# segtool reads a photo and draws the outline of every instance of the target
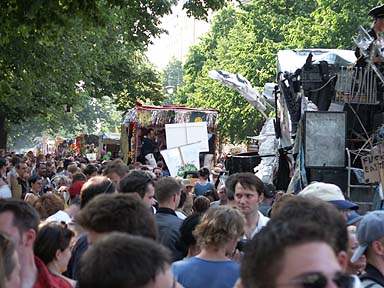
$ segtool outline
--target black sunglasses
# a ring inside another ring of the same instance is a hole
[[[328,283],[328,279],[323,273],[319,272],[314,272],[312,273],[305,274],[296,279],[295,279],[286,284],[281,284],[277,286],[297,285],[303,288],[325,288]],[[352,288],[354,281],[353,277],[349,275],[344,273],[339,272],[335,274],[332,280],[337,286],[339,288]]]

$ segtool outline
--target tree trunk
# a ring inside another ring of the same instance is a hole
[[[6,121],[5,116],[1,115],[0,116],[0,150],[2,149],[6,150],[7,144],[7,136],[6,125]]]

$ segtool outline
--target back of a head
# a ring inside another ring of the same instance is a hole
[[[193,233],[198,243],[202,247],[219,247],[227,244],[229,240],[237,239],[244,233],[244,229],[245,221],[243,216],[241,212],[237,209],[230,206],[222,205],[224,206],[220,206],[212,207],[202,216],[200,223],[196,227]]]
[[[79,287],[86,288],[99,288],[112,287],[116,288],[139,287],[149,287],[150,282],[155,280],[156,276],[160,273],[165,271],[170,263],[170,258],[166,249],[158,243],[150,239],[115,232],[109,235],[95,244],[85,252],[80,261],[80,269],[78,277],[78,281]]]
[[[73,163],[74,164],[69,164],[67,167],[67,171],[71,173],[72,174],[74,174],[80,171],[80,170],[77,166],[77,165]]]
[[[81,172],[77,172],[73,174],[72,179],[72,184],[79,181],[83,181],[83,182],[87,181],[87,178],[85,174]]]
[[[38,231],[38,226],[40,222],[40,218],[39,214],[32,206],[25,202],[21,200],[11,199],[0,199],[0,214],[6,212],[11,212],[14,216],[14,223],[21,233],[25,232],[31,229]]]
[[[302,221],[314,223],[320,225],[321,229],[326,230],[329,235],[328,244],[334,249],[335,253],[339,253],[341,251],[347,251],[348,247],[348,234],[346,228],[346,222],[336,208],[331,204],[319,199],[310,197],[296,197],[291,198],[284,202],[276,213],[273,214],[271,221],[290,221],[295,222]]]
[[[275,287],[275,281],[283,268],[282,263],[287,248],[313,242],[319,242],[328,243],[327,237],[329,236],[325,229],[314,222],[304,221],[306,222],[292,221],[272,221],[271,219],[268,223],[245,247],[245,253],[241,265],[240,273],[243,286],[249,288],[270,288]],[[300,258],[296,260],[300,263]]]
[[[45,219],[54,214],[60,210],[64,210],[64,199],[57,195],[57,194],[52,193],[48,193],[46,194],[45,194],[36,201],[33,205],[35,209],[39,212],[41,219]]]
[[[158,180],[155,185],[155,191],[156,199],[158,200],[159,204],[166,202],[170,200],[174,197],[175,194],[179,194],[181,192],[182,188],[182,187],[174,178],[170,177],[165,177]]]
[[[119,191],[122,193],[137,193],[143,198],[145,195],[147,188],[148,185],[150,184],[154,185],[154,182],[152,178],[147,172],[143,171],[136,170],[132,170],[131,172],[120,181],[120,187]]]
[[[83,173],[87,176],[91,176],[93,174],[98,172],[98,168],[93,164],[87,164],[86,168],[83,171]]]
[[[199,196],[195,198],[193,202],[193,208],[194,212],[201,214],[205,213],[210,207],[210,201],[207,197],[203,196]]]
[[[126,176],[126,175],[129,171],[128,166],[120,159],[115,159],[115,160],[108,162],[108,163],[103,170],[103,175],[106,176],[109,174],[114,173],[115,173],[121,178]]]
[[[206,179],[208,179],[210,174],[210,172],[208,168],[204,167],[202,168],[198,171],[198,176],[202,177]]]
[[[84,228],[99,233],[104,233],[116,231],[157,239],[157,228],[154,216],[150,210],[139,196],[134,194],[113,194],[102,194],[95,197],[76,215],[77,223]]]
[[[108,194],[116,192],[115,186],[114,186],[113,182],[106,177],[104,176],[95,176],[90,179],[86,182],[84,184],[81,189],[80,198],[81,196],[80,208],[82,208],[92,199],[96,196],[100,194]]]
[[[189,247],[196,244],[196,239],[193,234],[193,232],[196,226],[200,223],[201,219],[201,215],[199,214],[191,214],[193,215],[189,215],[186,219],[184,219],[181,225],[179,230],[180,232],[180,238],[178,243],[178,247],[184,252],[184,257],[187,255]]]

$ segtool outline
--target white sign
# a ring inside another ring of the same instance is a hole
[[[188,164],[192,164],[199,168],[199,149],[200,143],[199,142],[195,143],[189,144],[173,148],[160,151],[161,155],[162,155],[169,170],[171,176],[176,177],[179,169],[182,165]]]
[[[166,140],[167,148],[169,149],[193,143],[200,142],[199,147],[199,152],[208,152],[209,150],[208,141],[207,122],[195,122],[191,123],[185,123],[169,124],[165,124],[166,134]]]
[[[89,161],[96,161],[97,160],[96,153],[88,153],[87,152],[86,157]]]

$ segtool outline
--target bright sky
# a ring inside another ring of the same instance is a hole
[[[156,65],[161,71],[168,64],[172,57],[184,61],[187,55],[189,47],[199,42],[199,38],[209,30],[210,23],[196,20],[192,18],[188,18],[182,8],[182,1],[180,1],[178,5],[174,7],[172,14],[164,17],[161,27],[166,29],[170,34],[163,34],[158,38],[153,39],[154,44],[150,45],[148,49],[147,55],[150,61]]]

